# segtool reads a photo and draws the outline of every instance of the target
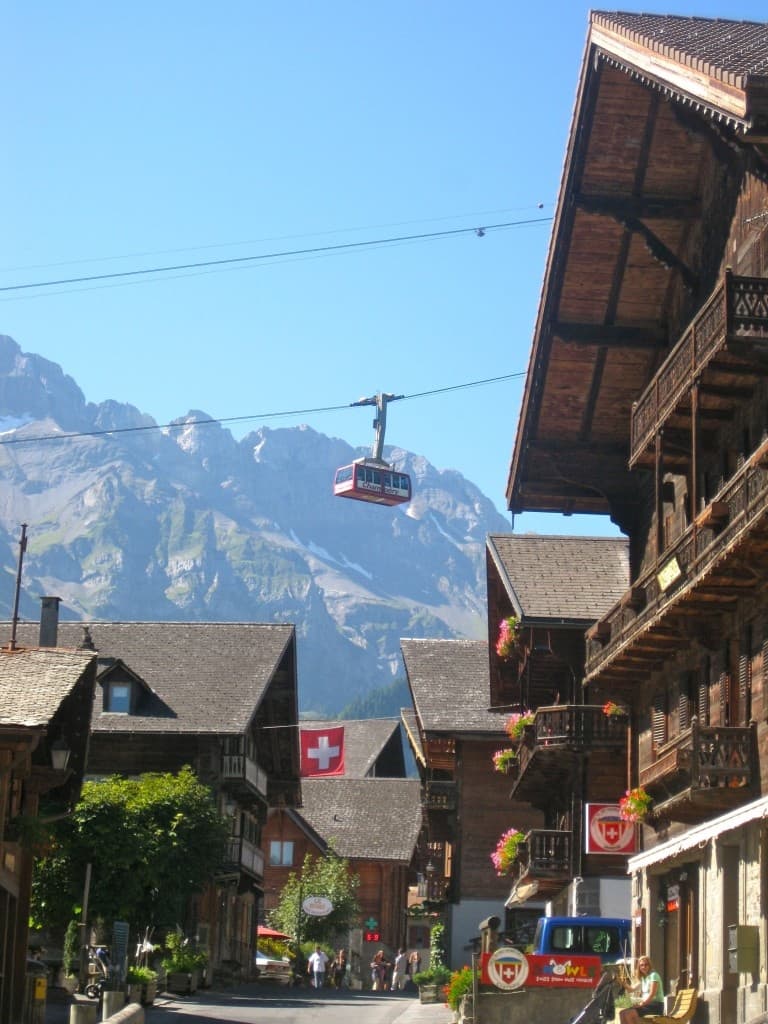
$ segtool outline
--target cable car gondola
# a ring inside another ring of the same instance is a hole
[[[408,502],[411,498],[411,483],[409,475],[399,471],[382,459],[386,418],[386,403],[404,397],[381,393],[371,398],[361,399],[351,405],[376,405],[378,414],[373,423],[375,430],[375,439],[370,458],[357,459],[350,465],[339,468],[335,475],[333,489],[336,496],[390,506]]]

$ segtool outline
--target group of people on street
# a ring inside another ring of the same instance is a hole
[[[383,950],[379,950],[374,956],[370,965],[372,987],[374,991],[396,991],[404,989],[409,976],[420,970],[421,960],[420,954],[415,949],[409,956],[402,946],[398,951],[393,963],[387,960]]]
[[[308,960],[307,972],[310,977],[310,982],[314,988],[318,989],[323,987],[327,982],[331,987],[340,988],[344,985],[347,966],[347,955],[345,949],[339,949],[332,961],[318,944]]]

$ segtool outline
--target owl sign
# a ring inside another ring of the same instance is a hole
[[[489,980],[498,988],[507,991],[515,990],[523,986],[528,976],[529,968],[525,954],[512,947],[499,947],[490,957],[487,964],[487,972]]]
[[[591,803],[585,805],[586,823],[585,835],[586,839],[585,852],[589,854],[613,854],[626,855],[636,852],[635,823],[621,820],[618,804],[597,804]]]

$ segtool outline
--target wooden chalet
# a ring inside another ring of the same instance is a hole
[[[538,808],[544,815],[543,825],[527,832],[510,875],[513,884],[506,906],[525,904],[532,900],[548,900],[554,913],[628,916],[631,903],[625,856],[587,841],[587,810],[616,803],[616,765],[627,765],[628,715],[607,715],[594,689],[586,702],[584,687],[585,631],[626,592],[628,581],[627,541],[621,539],[523,535],[489,535],[486,547],[491,697],[494,706],[533,713],[533,722],[517,747],[517,759],[509,774],[512,800]],[[500,622],[514,616],[518,632],[514,649],[500,657],[496,649]],[[615,826],[617,841],[624,828]],[[610,822],[608,806],[602,815]]]
[[[36,821],[66,813],[78,799],[86,761],[96,666],[94,652],[25,648],[19,644],[0,648],[0,1020],[12,1024],[31,1019],[32,1005],[26,970],[28,951],[28,929],[34,848],[24,828],[33,828]]]
[[[494,768],[493,754],[509,744],[503,726],[509,709],[491,707],[488,645],[483,641],[401,639],[401,648],[413,705],[414,716],[404,715],[404,722],[419,769],[425,820],[418,870],[424,876],[429,903],[442,906],[449,941],[450,965],[457,968],[465,964],[481,920],[493,915],[505,920],[505,901],[509,892],[509,879],[497,875],[490,856],[501,834],[513,825],[525,831],[544,827],[543,814],[526,803],[510,802]],[[530,929],[531,920],[542,912],[536,911],[511,911],[506,917],[506,931],[512,938]]]
[[[406,778],[402,731],[398,719],[370,719],[333,722],[301,721],[302,728],[344,727],[344,775],[336,777],[301,779],[302,808],[271,809],[264,832],[264,848],[269,852],[265,870],[265,912],[277,906],[281,891],[291,873],[299,872],[307,854],[319,857],[331,849],[349,861],[350,871],[359,877],[360,927],[353,929],[349,937],[350,966],[357,983],[368,985],[367,967],[378,947],[392,953],[407,941],[406,914],[409,884],[414,876],[414,862],[421,825],[420,788],[417,781]]]
[[[83,623],[60,622],[56,628],[59,645],[84,641],[97,656],[97,681],[87,773],[95,779],[111,774],[134,775],[144,772],[173,772],[188,764],[212,790],[232,829],[223,862],[204,893],[190,896],[184,930],[209,957],[214,972],[223,964],[239,963],[242,977],[252,973],[259,905],[263,899],[264,863],[261,834],[269,805],[297,803],[299,793],[295,632],[292,626],[243,623],[176,623],[166,622]],[[20,636],[32,628],[21,626]]]
[[[630,572],[626,593],[587,631],[586,692],[611,693],[631,707],[629,775],[616,781],[616,797],[629,785],[643,787],[654,803],[637,832],[645,849],[631,859],[635,952],[648,952],[670,990],[694,987],[709,1024],[740,1024],[765,1011],[768,1000],[768,828],[768,729],[766,722],[768,619],[768,177],[768,24],[700,18],[592,12],[507,491],[509,510],[608,515],[628,537]]]

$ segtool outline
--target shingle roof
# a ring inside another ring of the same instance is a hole
[[[100,673],[113,659],[119,659],[148,685],[155,694],[137,714],[119,715],[101,712],[98,700],[93,714],[92,727],[94,732],[181,732],[238,734],[247,728],[294,634],[294,626],[245,623],[98,622],[89,624],[90,635],[98,652]],[[75,648],[83,638],[83,622],[59,622],[58,645]],[[19,643],[37,643],[38,626],[29,624],[18,628]]]
[[[424,732],[499,734],[503,734],[503,717],[498,713],[487,711],[490,703],[489,658],[487,643],[482,641],[400,639],[406,672],[414,701],[415,710]]]
[[[71,693],[93,658],[93,653],[68,651],[53,649],[22,649],[12,652],[5,650],[0,651],[0,726],[43,727],[50,722],[67,696]]]
[[[609,28],[619,28],[627,38],[653,51],[729,84],[744,88],[746,76],[763,76],[768,74],[768,24],[762,22],[740,21],[669,15],[640,14],[595,11],[591,13],[593,23]]]
[[[609,610],[621,597],[629,585],[628,542],[623,538],[600,538],[524,535],[489,535],[486,544],[512,601],[525,619],[593,623]]]
[[[333,779],[302,779],[302,808],[300,813],[322,838],[331,845],[338,854],[346,858],[410,862],[421,827],[421,783],[415,779]]]
[[[344,778],[362,778],[368,775],[387,744],[401,726],[396,719],[368,719],[366,720],[342,720],[333,722],[323,721],[301,721],[300,725],[309,729],[344,726]]]

